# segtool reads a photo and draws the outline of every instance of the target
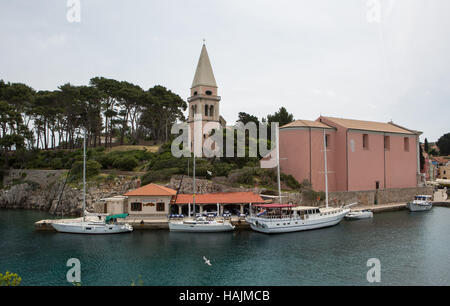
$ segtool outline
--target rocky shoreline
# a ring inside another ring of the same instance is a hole
[[[67,184],[62,193],[66,171],[56,170],[12,170],[8,174],[4,182],[5,189],[0,190],[0,208],[40,210],[48,212],[52,214],[63,214],[69,216],[81,216],[83,195],[81,183],[76,187]],[[98,211],[99,205],[94,205],[103,201],[101,199],[123,194],[140,186],[140,179],[136,177],[117,175],[112,180],[105,182],[90,181],[87,183],[86,198],[86,206],[88,211]],[[264,191],[264,189],[256,188],[236,188],[227,186],[218,181],[214,181],[202,179],[196,179],[196,188],[198,193],[224,192],[237,191],[253,191],[257,193]],[[184,177],[181,182],[181,176],[173,176],[169,183],[163,184],[176,190],[180,189],[180,193],[192,193],[192,178]]]
[[[65,171],[37,170],[29,170],[23,171],[13,170],[4,184],[4,189],[0,190],[0,208],[41,210],[54,214],[62,214],[72,216],[79,216],[82,211],[82,204],[83,194],[81,185],[76,187],[66,184],[63,192],[65,176]],[[86,193],[86,206],[88,210],[93,210],[94,204],[104,198],[121,194],[138,186],[140,180],[118,175],[112,182],[88,182]]]
[[[82,185],[67,184],[61,195],[67,170],[10,170],[5,177],[3,184],[4,188],[0,190],[0,208],[26,209],[46,211],[52,214],[63,214],[67,216],[80,216],[82,211]],[[341,192],[329,192],[330,204],[336,206],[349,203],[358,202],[358,206],[406,202],[411,199],[417,194],[432,194],[434,188],[428,187],[419,187],[415,188],[392,189],[373,191]],[[104,180],[93,180],[88,182],[86,193],[86,206],[89,211],[100,212],[102,205],[95,205],[102,202],[102,199],[123,194],[140,186],[140,180],[137,176],[114,175]],[[235,187],[225,184],[224,178],[217,177],[211,180],[201,179],[196,179],[196,193],[228,192],[237,191],[250,191],[260,194],[271,193],[264,188],[257,187],[249,188],[242,186]],[[294,192],[284,192],[282,203],[299,203],[310,206],[322,206],[324,202],[306,197],[304,193]],[[183,177],[181,183],[181,176],[173,176],[168,183],[162,184],[183,193],[192,193],[192,177]]]

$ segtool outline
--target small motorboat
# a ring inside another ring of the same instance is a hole
[[[431,196],[429,195],[417,195],[413,201],[407,203],[407,205],[408,209],[412,212],[421,211],[427,211],[431,209],[432,207]]]
[[[352,211],[347,214],[346,213],[345,219],[349,220],[353,220],[366,219],[373,218],[373,212],[370,210],[362,210],[360,211]]]
[[[236,228],[230,223],[232,222],[223,219],[200,217],[198,217],[192,220],[172,221],[169,222],[169,230],[172,232],[197,232],[195,233],[202,232],[206,233],[217,232],[223,232],[232,231]]]

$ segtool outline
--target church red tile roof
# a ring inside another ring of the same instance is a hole
[[[259,203],[265,203],[263,199],[258,195],[252,192],[226,192],[222,193],[195,194],[196,204],[236,204]],[[188,204],[193,202],[193,194],[178,194],[176,198],[176,202],[173,204]]]
[[[303,120],[296,120],[292,122],[280,127],[280,129],[292,128],[299,127],[307,127],[316,128],[333,129],[333,127],[317,121]]]
[[[176,195],[176,190],[174,190],[170,188],[155,184],[151,183],[151,184],[146,185],[136,189],[128,192],[123,195],[127,196],[171,196]]]
[[[393,133],[408,134],[413,135],[417,133],[404,128],[403,128],[393,123],[389,123],[369,121],[349,119],[330,117],[326,117],[322,117],[323,118],[348,129],[362,130],[371,131],[386,132]]]

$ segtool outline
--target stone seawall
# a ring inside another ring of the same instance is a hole
[[[401,188],[380,190],[358,191],[329,192],[329,204],[338,206],[357,202],[361,206],[395,203],[403,203],[412,200],[414,196],[419,194],[432,195],[434,190],[433,187],[417,187],[413,188]],[[324,201],[309,200],[300,193],[283,193],[283,203],[301,203],[302,205],[313,206],[324,206]]]
[[[379,190],[365,191],[336,192],[331,192],[329,195],[330,201],[340,203],[348,203],[357,202],[361,205],[367,205],[382,204],[395,203],[406,202],[412,200],[414,196],[419,194],[432,195],[433,193],[433,187],[417,187],[413,188],[400,188]]]

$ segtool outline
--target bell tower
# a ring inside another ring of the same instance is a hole
[[[205,44],[203,44],[197,66],[193,82],[191,88],[191,94],[188,99],[189,105],[189,111],[188,122],[193,133],[194,123],[194,117],[201,121],[203,127],[209,122],[215,122],[220,125],[219,104],[221,98],[218,94],[217,88],[218,89],[208,54]],[[205,139],[207,135],[202,131],[202,138]]]

